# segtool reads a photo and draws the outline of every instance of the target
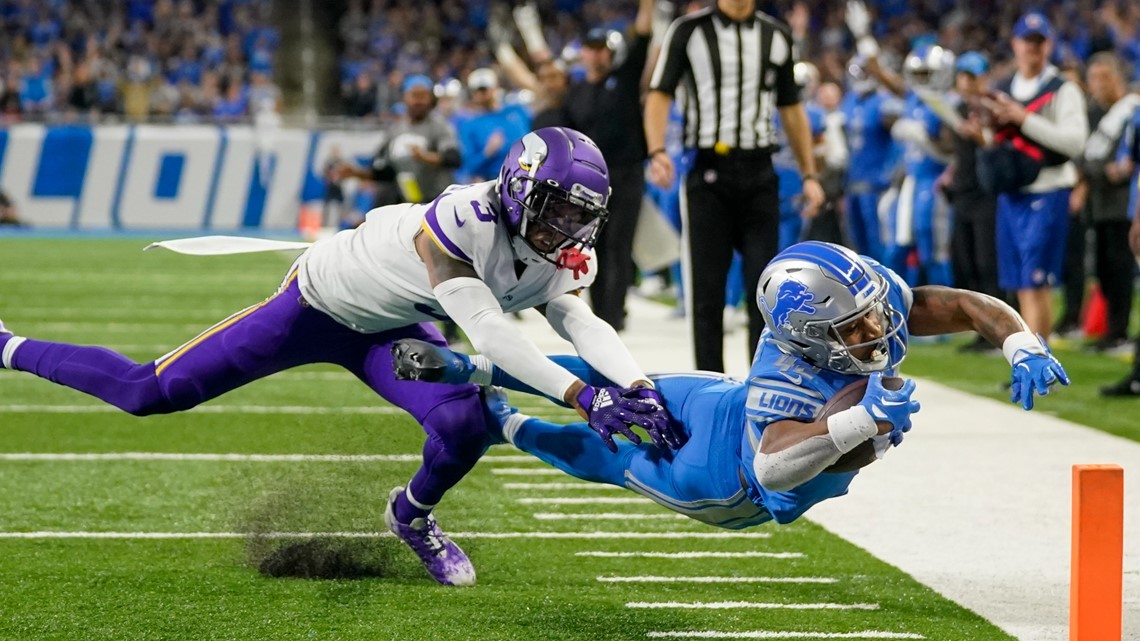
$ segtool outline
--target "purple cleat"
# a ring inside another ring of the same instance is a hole
[[[473,566],[464,552],[442,532],[432,514],[422,518],[414,519],[411,524],[402,524],[397,521],[394,510],[394,504],[397,497],[405,492],[405,487],[399,486],[391,490],[384,515],[385,524],[396,536],[410,547],[420,558],[429,574],[440,584],[455,586],[473,586],[476,581],[476,574]]]

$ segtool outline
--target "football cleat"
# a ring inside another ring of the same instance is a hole
[[[445,383],[467,383],[475,369],[469,357],[463,354],[416,339],[401,339],[392,344],[392,366],[397,380],[408,380]]]
[[[6,328],[2,320],[0,320],[0,335],[12,335],[12,332]]]
[[[409,524],[400,523],[395,516],[394,505],[397,498],[405,492],[405,487],[399,486],[391,490],[384,515],[385,524],[396,536],[413,550],[421,560],[429,574],[440,584],[454,586],[474,586],[476,579],[474,567],[464,552],[442,532],[432,515],[415,519]]]

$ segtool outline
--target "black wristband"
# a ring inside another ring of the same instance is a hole
[[[653,150],[648,153],[647,157],[650,159],[659,154],[667,153],[666,148],[662,147]]]
[[[820,176],[817,172],[812,174],[809,174],[802,177],[801,181],[813,180],[820,183]]]

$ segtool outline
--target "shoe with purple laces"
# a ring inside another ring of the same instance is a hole
[[[390,530],[419,556],[429,574],[440,584],[454,586],[471,586],[475,584],[476,578],[474,567],[464,552],[442,532],[432,515],[415,519],[409,524],[399,523],[395,515],[394,504],[398,496],[405,492],[405,487],[399,486],[391,490],[384,515],[384,521]]]

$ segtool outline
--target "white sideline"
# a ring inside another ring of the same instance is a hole
[[[757,576],[599,576],[595,579],[600,582],[615,583],[693,583],[704,584],[727,583],[775,583],[798,584],[831,584],[839,582],[835,577],[779,577]]]
[[[920,640],[926,638],[922,635],[913,633],[904,633],[884,631],[866,631],[846,633],[782,631],[747,631],[739,632],[717,631],[652,631],[647,633],[648,638],[690,638],[713,639],[915,639]]]
[[[707,551],[685,552],[636,552],[578,551],[575,556],[607,558],[658,558],[681,559],[706,558],[774,558],[779,559],[802,558],[806,555],[798,552],[761,552],[757,551],[737,552],[717,552]]]
[[[1071,465],[1079,463],[1115,463],[1125,467],[1124,639],[1140,639],[1140,477],[1140,444],[1051,417],[1041,411],[1026,412],[1015,406],[955,391],[927,380],[919,380],[917,397],[924,406],[903,446],[861,474],[846,497],[816,505],[806,516],[1025,641],[1067,641],[1071,521]],[[631,296],[626,300],[629,313],[622,339],[647,372],[673,372],[693,369],[691,341],[685,322],[668,318],[672,309]],[[546,353],[572,353],[572,347],[554,335],[539,314],[524,313],[519,329]],[[726,372],[741,377],[747,373],[750,355],[742,329],[725,335]],[[1112,404],[1140,416],[1140,405],[1123,399]],[[1103,381],[1077,381],[1073,385],[1097,385]]]
[[[702,602],[630,602],[625,604],[627,608],[640,609],[778,609],[801,610],[879,610],[879,604],[857,603],[850,604],[832,603],[775,603],[740,601]]]
[[[102,532],[80,531],[40,531],[36,532],[0,532],[0,539],[228,539],[252,537],[281,539],[302,538],[376,538],[393,536],[390,532]],[[766,532],[613,532],[594,531],[590,532],[458,532],[448,535],[455,538],[490,539],[712,539],[764,539],[772,536]]]

